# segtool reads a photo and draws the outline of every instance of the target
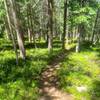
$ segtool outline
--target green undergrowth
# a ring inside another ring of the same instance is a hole
[[[26,52],[27,56],[26,61],[22,61],[19,57],[19,65],[16,65],[15,60],[15,54],[13,50],[13,48],[10,42],[5,42],[7,41],[0,40],[0,73],[0,100],[37,100],[37,99],[39,96],[39,80],[42,70],[46,68],[47,64],[57,55],[61,52],[61,50],[59,46],[58,47],[56,42],[55,41],[55,46],[52,54],[48,54],[48,51],[46,47],[45,49],[45,44],[40,43],[40,44],[37,45],[40,47],[35,49],[34,46],[32,48],[30,44],[26,44],[25,46],[26,48]],[[60,45],[59,42],[58,45]]]
[[[58,76],[60,80],[59,86],[65,91],[71,93],[73,96],[75,100],[100,100],[100,46],[98,45],[94,46],[90,46],[89,48],[89,46],[85,48],[85,46],[82,47],[86,49],[82,49],[82,52],[78,53],[71,52],[64,60],[61,64],[61,67],[58,72]]]

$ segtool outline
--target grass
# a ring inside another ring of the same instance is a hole
[[[47,45],[43,42],[45,41],[38,43],[37,41],[37,48],[35,49],[33,44],[26,42],[25,45],[27,57],[26,61],[24,63],[19,57],[19,65],[17,66],[15,62],[15,56],[11,42],[6,40],[0,39],[0,100],[37,100],[39,96],[39,81],[41,73],[47,66],[50,62],[52,62],[62,50],[61,49],[61,42],[55,40],[53,44],[54,49],[52,54],[48,54]],[[82,52],[78,53],[75,53],[70,51],[66,57],[61,63],[61,67],[58,72],[58,76],[60,80],[59,86],[65,91],[66,91],[74,95],[74,98],[77,100],[82,100],[82,98],[88,100],[99,100],[100,98],[100,87],[99,89],[100,83],[100,49],[99,45],[89,47],[90,44],[86,43],[87,44],[84,44],[82,48]],[[77,89],[77,87],[82,87],[80,86],[86,87],[87,90],[85,91],[79,92]],[[67,49],[71,48],[72,47],[76,45],[74,44],[70,44]]]
[[[100,49],[99,45],[93,46],[89,46],[91,47],[85,45],[84,47],[84,44],[82,48],[82,52],[78,53],[71,52],[64,60],[61,64],[61,67],[58,72],[58,76],[60,80],[59,86],[65,91],[69,92],[69,93],[73,94],[75,100],[83,100],[81,99],[88,100],[100,100],[100,87],[99,89],[100,85]],[[85,88],[85,89],[81,91],[80,92],[78,88],[83,88],[81,87]],[[86,46],[86,49],[85,47]]]
[[[19,61],[19,65],[17,66],[15,62],[15,56],[12,45],[11,44],[9,41],[6,41],[2,39],[0,41],[0,100],[37,100],[37,99],[39,96],[39,80],[42,70],[46,68],[47,65],[61,50],[57,41],[55,41],[54,46],[55,46],[53,52],[54,50],[53,54],[48,54],[48,51],[44,43],[37,44],[38,46],[38,48],[34,49],[34,45],[33,47],[32,44],[27,43],[25,44],[27,57],[26,61],[24,63],[20,58]]]

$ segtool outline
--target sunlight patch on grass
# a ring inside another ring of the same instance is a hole
[[[75,100],[80,100],[84,99],[87,100],[91,100],[93,96],[94,95],[96,99],[96,100],[100,100],[97,98],[100,98],[100,90],[97,89],[97,86],[99,89],[99,86],[96,85],[95,80],[96,78],[97,80],[100,75],[100,67],[98,63],[97,64],[98,59],[99,61],[100,59],[98,55],[99,52],[93,50],[91,51],[85,51],[78,53],[73,53],[73,52],[68,55],[64,60],[61,65],[61,69],[59,69],[58,74],[58,76],[60,80],[59,86],[65,91],[66,91],[74,95]],[[87,91],[79,92],[77,89],[77,87],[86,87],[87,89]],[[94,90],[95,92],[95,93],[93,92]]]

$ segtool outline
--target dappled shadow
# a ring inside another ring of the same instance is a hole
[[[37,56],[28,56],[26,57],[26,61],[29,60],[33,62],[39,61],[43,61],[47,62],[49,60],[48,56],[39,55]]]
[[[5,92],[3,93],[5,94],[7,93],[6,90],[10,93],[10,91],[16,91],[14,92],[19,91],[20,91],[20,90],[25,92],[26,90],[27,92],[28,88],[32,88],[28,90],[36,91],[34,89],[34,88],[38,88],[40,84],[40,76],[42,75],[41,72],[47,70],[46,67],[48,63],[48,66],[51,66],[50,69],[51,70],[47,69],[52,72],[53,71],[59,69],[58,67],[53,68],[60,63],[58,62],[62,62],[66,54],[65,51],[64,51],[57,49],[58,50],[53,50],[55,51],[51,54],[48,54],[47,52],[44,54],[36,52],[37,54],[32,53],[27,56],[26,61],[21,61],[23,60],[19,59],[19,64],[17,67],[16,63],[16,59],[14,58],[8,57],[10,58],[3,57],[5,59],[1,59],[3,58],[1,57],[0,62],[0,86],[3,87],[3,85],[5,86],[4,89]],[[47,77],[51,80],[49,81],[51,85],[56,87],[57,85],[56,91],[59,91],[58,87],[57,83],[58,85],[58,80],[59,80],[55,75],[49,76],[49,71],[48,73]],[[45,43],[39,43],[41,44],[37,44],[40,48],[44,48],[46,47]],[[26,44],[26,47],[24,48],[34,48],[33,44]],[[59,42],[55,42],[55,46],[56,48],[58,44],[59,46]],[[51,100],[53,100],[51,99],[55,97],[50,97]],[[0,56],[2,56],[3,53],[1,53]],[[23,94],[24,97],[27,94]],[[28,92],[30,93],[26,93],[29,94],[33,92]],[[10,89],[14,89],[15,90],[10,90]],[[68,52],[67,50],[67,54],[68,56]],[[11,49],[10,47],[9,51]],[[18,92],[19,94],[21,93],[19,92]],[[48,93],[47,95],[49,96]],[[42,81],[41,82],[42,84]],[[21,84],[23,85],[20,85]],[[16,93],[15,94],[16,96]]]
[[[43,53],[36,54],[37,52],[35,54],[27,56],[26,61],[21,61],[23,60],[19,59],[19,64],[17,67],[16,63],[16,59],[14,58],[8,58],[2,59],[1,57],[0,62],[0,85],[2,88],[4,84],[5,87],[4,88],[5,92],[2,93],[6,94],[11,92],[10,91],[14,92],[16,96],[16,90],[18,93],[17,97],[19,94],[20,96],[20,91],[24,91],[23,92],[27,91],[28,88],[28,91],[32,91],[31,90],[33,91],[31,92],[27,92],[29,98],[29,94],[33,92],[33,94],[35,94],[35,92],[38,88],[40,84],[38,83],[41,81],[39,81],[41,74],[42,71],[45,70],[47,63],[60,52],[60,49],[59,51],[55,50],[54,50],[53,54],[49,55],[47,52],[42,54]],[[24,97],[27,98],[25,94],[22,94],[24,95],[20,97]],[[9,94],[10,97],[13,94]],[[2,54],[1,52],[1,56],[3,56]],[[36,90],[33,89],[35,88]],[[37,99],[32,99],[35,100]],[[13,87],[14,85],[14,89]],[[37,92],[36,94],[38,94]]]
[[[16,82],[18,80],[22,80],[24,84],[28,84],[28,85],[31,84],[32,79],[33,80],[37,80],[38,82],[38,78],[42,70],[46,67],[46,63],[48,59],[49,58],[46,58],[42,56],[35,56],[37,57],[31,56],[33,57],[27,57],[26,61],[21,61],[23,60],[19,59],[19,65],[17,66],[15,61],[17,60],[13,59],[7,59],[3,61],[2,59],[0,62],[0,84],[6,84],[10,82]],[[27,87],[27,85],[25,86]]]
[[[27,57],[26,61],[21,61],[23,60],[19,59],[19,65],[16,65],[15,59],[13,58],[10,59],[10,58],[3,60],[2,58],[0,61],[0,85],[4,90],[3,94],[6,94],[10,97],[12,95],[16,96],[17,98],[20,94],[21,99],[23,97],[25,99],[29,100],[35,96],[33,95],[37,95],[39,94],[35,91],[38,91],[38,79],[40,76],[40,74],[43,68],[46,67],[46,61],[45,57],[43,58],[44,57],[40,58],[39,55],[36,59],[36,57],[30,58],[32,57]],[[12,91],[11,94],[10,93],[10,91]],[[33,99],[31,100],[35,100],[37,99]],[[22,93],[24,94],[22,95],[21,93]],[[27,95],[25,94],[26,92],[27,94]],[[1,97],[1,92],[0,95]],[[4,97],[6,98],[5,95]],[[33,60],[34,58],[34,62]],[[21,92],[19,91],[23,91]],[[16,93],[17,91],[17,95]],[[7,94],[8,92],[9,94]],[[30,95],[31,93],[31,97]],[[13,93],[15,94],[12,94]]]
[[[54,49],[55,48],[59,48],[63,46],[62,45],[61,41],[54,41],[53,44]]]
[[[94,45],[90,44],[92,43],[88,41],[84,41],[81,45],[81,52],[84,51],[92,51],[94,50],[90,47]]]
[[[46,61],[47,63],[48,58],[41,56],[35,56],[37,57],[31,56],[33,57],[27,57],[26,61],[24,61],[21,59],[19,59],[19,64],[17,67],[16,63],[16,59],[7,59],[3,61],[1,59],[0,64],[0,70],[1,72],[0,77],[0,81],[1,79],[0,83],[7,83],[11,81],[15,81],[19,79],[30,80],[34,79],[34,78],[36,79],[39,75],[43,67],[44,68],[46,65]],[[41,69],[38,69],[39,68]]]
[[[81,95],[81,92],[77,90],[76,86],[77,87],[80,87],[82,85],[85,89],[85,85],[88,85],[89,84],[90,88],[91,87],[89,83],[87,83],[85,82],[88,82],[89,78],[91,80],[91,84],[94,79],[93,76],[93,74],[96,73],[95,68],[96,70],[95,65],[91,64],[90,66],[88,62],[92,59],[92,62],[93,61],[95,62],[98,67],[100,67],[97,64],[97,62],[100,66],[100,54],[99,56],[100,52],[98,47],[94,46],[94,50],[89,44],[86,49],[84,44],[83,46],[83,50],[82,53],[72,53],[73,57],[71,56],[70,55],[67,59],[66,57],[62,64],[62,68],[58,71],[58,75],[60,79],[60,87],[64,89],[64,88],[71,93],[75,94],[77,99],[78,97],[77,95],[79,94],[80,95],[80,99],[78,100],[80,100],[84,97],[86,96]],[[83,93],[87,92],[86,95],[89,95],[86,97],[90,96],[88,97],[92,98],[88,100],[100,100],[100,75],[98,75],[99,79],[99,81],[95,81],[93,82],[93,86],[90,95],[87,91],[91,91],[90,90],[84,91],[86,92],[82,91],[82,93]],[[95,57],[93,57],[95,59],[89,58],[86,60],[85,55],[88,57],[87,52],[88,50],[88,53],[92,53],[92,51],[94,55],[95,53]],[[95,78],[97,78],[97,75],[95,74]],[[91,69],[93,69],[93,73],[92,71]],[[72,88],[72,92],[71,90]],[[74,91],[76,92],[73,92]]]
[[[25,48],[27,49],[36,48],[34,47],[39,48],[47,48],[48,47],[46,42],[40,42],[39,44],[39,42],[35,44],[33,43],[27,43],[25,44]],[[62,47],[61,46],[61,42],[59,41],[54,41],[53,43],[53,47],[56,48]]]
[[[28,75],[32,73],[27,71],[30,71],[28,70],[30,65],[30,63],[28,63],[28,67],[26,63],[25,65],[25,61],[24,63],[20,58],[19,61],[19,65],[17,66],[15,61],[17,60],[13,59],[8,59],[4,61],[0,61],[0,73],[1,71],[0,78],[1,81],[0,82],[2,84],[3,83],[4,84],[5,83],[12,82],[13,80],[13,82],[19,79],[21,79],[26,78],[24,79],[28,80],[26,79],[32,75]]]
[[[1,51],[4,50],[2,51],[7,50],[12,50],[13,48],[13,46],[9,45],[2,45],[4,46],[0,47],[0,51]]]
[[[91,92],[91,100],[100,100],[100,80],[95,80],[93,83],[92,89]],[[99,77],[100,77],[100,76],[99,75]]]
[[[81,45],[80,49],[81,47],[81,52],[88,51],[94,51],[99,53],[100,55],[100,44],[92,44],[92,43],[88,41],[84,41]]]
[[[41,74],[40,80],[39,84],[40,83],[39,87],[40,85],[40,90],[41,98],[40,96],[39,100],[55,100],[59,99],[66,100],[72,100],[72,96],[68,94],[61,91],[59,87],[59,78],[57,77],[57,73],[56,73],[58,69],[59,71],[60,65],[60,63],[65,59],[66,55],[70,54],[69,53],[68,51],[60,51],[59,53],[51,58],[51,60],[49,60],[48,65],[48,67],[44,70],[43,71]]]
[[[37,44],[31,43],[26,43],[25,45],[26,50],[27,49],[36,48],[34,47],[39,48],[47,48],[47,46],[45,42],[40,42],[42,43],[35,43]]]
[[[67,51],[67,54],[69,54],[67,50],[63,51],[64,50],[60,50],[57,54],[58,55],[51,55],[53,56],[50,55],[48,63],[48,65],[52,65],[53,66],[57,64],[58,64],[58,63],[63,61]]]
[[[8,82],[19,80],[17,79],[28,80],[37,79],[37,81],[40,74],[42,71],[43,70],[44,70],[47,64],[50,61],[55,57],[55,59],[60,51],[57,52],[55,51],[54,50],[53,54],[50,55],[46,53],[47,54],[44,54],[40,55],[42,54],[34,55],[35,54],[27,56],[26,61],[23,61],[23,60],[19,58],[19,64],[17,67],[16,63],[16,59],[14,58],[1,59],[0,62],[0,74],[1,72],[0,77],[0,81],[1,79],[0,83],[2,84],[3,83],[10,83]],[[0,55],[3,56],[1,53]]]
[[[26,44],[25,42],[25,47],[26,49],[39,48],[47,48],[48,47],[46,42],[42,42],[38,43],[40,42],[36,43],[37,44],[27,42]],[[1,46],[0,47],[0,51],[11,50],[13,50],[13,46],[10,42],[10,44],[4,44]],[[61,46],[61,42],[59,41],[54,41],[53,43],[53,47],[56,48],[62,47]],[[18,49],[18,45],[17,43],[17,47]]]

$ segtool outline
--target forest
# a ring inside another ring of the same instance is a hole
[[[100,0],[0,0],[0,100],[100,100]]]

